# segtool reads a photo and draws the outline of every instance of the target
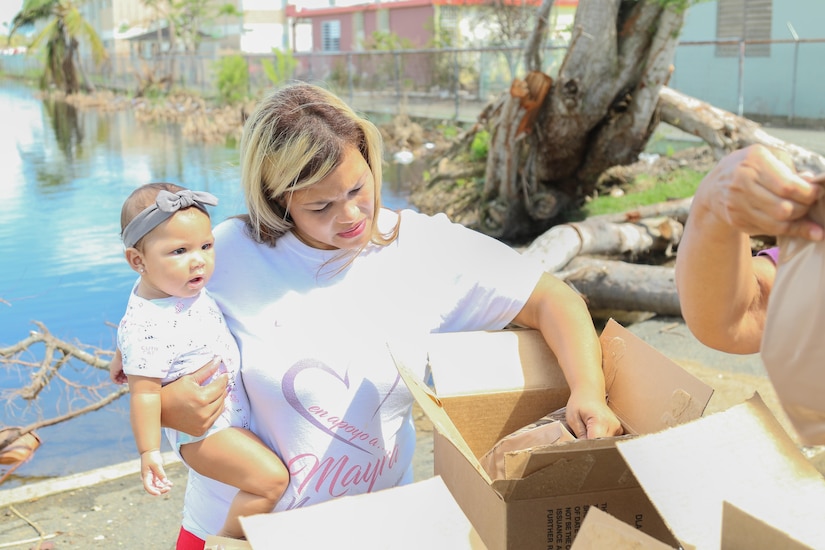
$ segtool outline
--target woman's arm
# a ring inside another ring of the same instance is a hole
[[[517,324],[539,330],[550,348],[557,357],[571,391],[571,395],[567,405],[567,422],[577,437],[595,438],[622,434],[622,429],[619,420],[606,404],[605,384],[602,367],[601,347],[589,312],[582,298],[565,283],[546,272],[540,279],[527,302],[513,321]]]
[[[793,235],[814,240],[823,239],[823,229],[806,218],[806,213],[822,191],[821,187],[798,176],[790,165],[780,160],[763,146],[752,146],[735,152],[722,159],[703,180],[697,190],[678,250],[676,266],[676,281],[683,317],[696,338],[710,347],[731,353],[754,353],[759,350],[769,296],[777,269],[768,258],[751,257],[750,235]]]
[[[160,392],[161,402],[161,425],[195,436],[203,435],[221,414],[224,407],[224,399],[227,393],[228,375],[224,374],[218,376],[206,385],[202,384],[216,373],[221,362],[221,358],[217,357],[192,374],[183,376],[177,380],[164,386]]]
[[[195,436],[203,435],[223,411],[223,401],[227,391],[228,375],[218,376],[207,385],[202,384],[216,373],[221,361],[219,358],[215,358],[192,374],[183,376],[177,380],[163,387],[160,392],[161,404],[161,426],[168,427]],[[126,377],[122,369],[122,354],[117,348],[109,366],[110,377],[115,384],[126,383]]]

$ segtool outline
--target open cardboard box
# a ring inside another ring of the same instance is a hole
[[[825,548],[825,479],[804,456],[757,394],[749,400],[724,411],[669,430],[618,443],[618,449],[684,549],[808,550]],[[637,535],[631,527],[604,514],[589,513],[573,546],[574,550],[594,550],[603,548],[604,539],[611,536],[611,548],[628,548]],[[652,550],[662,548],[647,541],[632,548]]]
[[[676,540],[618,451],[616,444],[635,435],[571,442],[540,452],[508,453],[504,466],[511,479],[491,480],[478,461],[502,437],[566,405],[570,390],[554,355],[536,330],[507,330],[490,332],[431,334],[426,342],[426,354],[411,351],[408,343],[390,343],[390,350],[403,379],[434,425],[434,466],[489,550],[512,549],[519,550],[569,548],[590,506],[595,506],[662,542],[675,546]],[[609,405],[616,413],[628,434],[648,434],[701,417],[713,390],[611,319],[600,336]],[[418,361],[426,360],[433,381],[434,391],[413,373],[422,372]]]

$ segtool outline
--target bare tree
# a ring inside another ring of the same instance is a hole
[[[39,444],[35,430],[61,423],[102,408],[118,399],[129,390],[126,386],[116,387],[107,380],[98,384],[80,383],[76,374],[64,376],[62,370],[72,362],[79,362],[89,368],[107,370],[113,351],[72,344],[54,337],[41,322],[34,322],[39,330],[32,331],[28,337],[13,345],[0,349],[0,366],[6,369],[23,370],[21,379],[28,381],[22,387],[2,390],[0,397],[8,407],[30,407],[40,410],[37,399],[45,389],[59,383],[68,404],[68,409],[47,418],[41,418],[25,426],[5,427],[0,431],[0,464],[11,465],[12,469],[0,478],[0,483],[19,464],[29,459]]]

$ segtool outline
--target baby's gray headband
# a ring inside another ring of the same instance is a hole
[[[176,212],[182,209],[194,206],[208,214],[206,206],[214,206],[218,205],[218,199],[213,195],[207,192],[184,190],[174,193],[164,190],[160,190],[156,198],[155,204],[150,205],[129,222],[122,232],[122,239],[126,248],[134,247],[136,243],[153,229],[169,218]]]

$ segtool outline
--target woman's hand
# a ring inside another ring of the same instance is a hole
[[[571,429],[577,437],[590,439],[595,438],[621,435],[624,431],[615,413],[608,407],[605,398],[591,398],[583,394],[571,393],[566,408],[566,420]]]
[[[677,253],[675,275],[682,315],[693,334],[705,345],[729,353],[755,353],[759,351],[770,292],[777,269],[768,259],[752,256],[750,235],[783,235],[822,240],[825,235],[824,229],[806,217],[808,211],[824,191],[817,179],[800,177],[790,164],[763,146],[755,145],[734,152],[726,156],[705,176],[696,192]]]
[[[216,373],[221,362],[221,358],[217,357],[192,374],[183,376],[177,380],[163,387],[161,391],[161,425],[195,436],[203,435],[221,414],[224,406],[224,399],[227,393],[228,375],[222,374],[207,384],[202,384]]]
[[[825,235],[824,229],[805,217],[809,209],[823,193],[823,188],[817,178],[802,178],[780,152],[776,155],[764,146],[754,145],[734,152],[723,158],[703,180],[695,196],[693,208],[707,210],[718,223],[748,235],[783,235],[796,236],[812,240],[822,240]]]

